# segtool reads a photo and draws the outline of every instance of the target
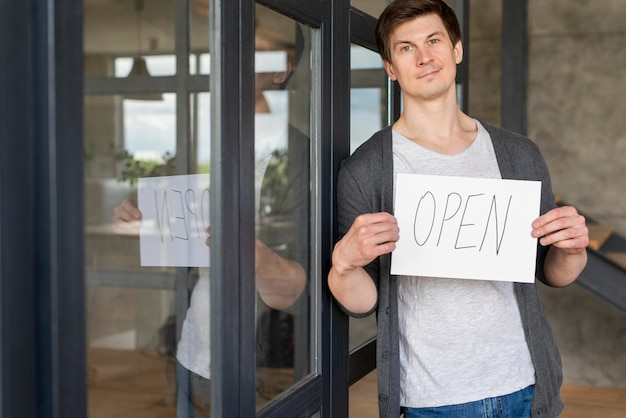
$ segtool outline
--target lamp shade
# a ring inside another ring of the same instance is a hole
[[[136,77],[151,77],[147,67],[145,59],[139,56],[134,58],[132,67],[128,75],[129,78]],[[125,94],[124,97],[125,99],[136,100],[141,100],[152,101],[163,100],[163,96],[159,93],[133,93],[129,94]]]

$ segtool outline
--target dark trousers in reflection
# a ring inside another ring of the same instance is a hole
[[[210,417],[211,381],[200,376],[188,370],[177,361],[177,418],[199,418]]]

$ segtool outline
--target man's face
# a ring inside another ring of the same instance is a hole
[[[421,16],[397,26],[390,36],[389,42],[391,62],[384,61],[385,68],[390,78],[399,82],[405,100],[433,100],[449,94],[455,94],[455,87],[456,65],[462,61],[462,47],[460,42],[453,46],[440,16],[433,14]]]

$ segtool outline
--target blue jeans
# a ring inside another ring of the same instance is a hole
[[[415,408],[403,408],[405,418],[428,418],[432,417],[447,418],[531,418],[531,405],[533,394],[533,385],[511,394],[462,404],[452,405],[437,407]]]
[[[188,370],[177,361],[176,367],[177,383],[177,410],[176,414],[177,418],[210,418],[211,381],[200,376]]]

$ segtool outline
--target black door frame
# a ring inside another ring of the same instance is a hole
[[[0,100],[0,267],[0,368],[2,375],[0,395],[0,415],[7,417],[80,417],[86,415],[86,402],[84,257],[82,103],[82,4],[81,0],[15,1],[0,2]]]
[[[220,109],[212,123],[212,156],[221,156],[212,160],[212,186],[215,192],[210,213],[222,213],[218,228],[211,228],[217,242],[226,242],[219,237],[240,237],[219,247],[212,248],[212,271],[219,277],[229,277],[228,287],[212,280],[212,338],[223,342],[212,353],[212,389],[212,410],[218,416],[247,417],[255,415],[255,393],[254,364],[255,353],[254,328],[254,224],[253,207],[246,202],[254,201],[253,178],[253,143],[246,139],[253,136],[254,119],[254,67],[248,64],[254,61],[254,0],[225,1],[213,0],[211,51],[220,55],[212,61],[211,93],[212,109]],[[319,63],[319,102],[330,104],[318,110],[320,135],[317,165],[321,187],[317,198],[320,211],[320,272],[328,271],[334,234],[333,185],[339,162],[349,144],[333,143],[332,138],[349,138],[349,78],[349,34],[348,1],[264,0],[259,3],[318,30],[321,47],[313,49],[320,54],[314,58]],[[331,294],[323,283],[320,294],[321,298],[315,301],[321,314],[315,326],[320,332],[312,341],[321,341],[317,372],[304,379],[278,400],[264,407],[258,416],[269,417],[298,416],[347,416],[348,407],[347,362],[347,319],[332,302]],[[228,338],[233,329],[239,330],[236,338]]]

